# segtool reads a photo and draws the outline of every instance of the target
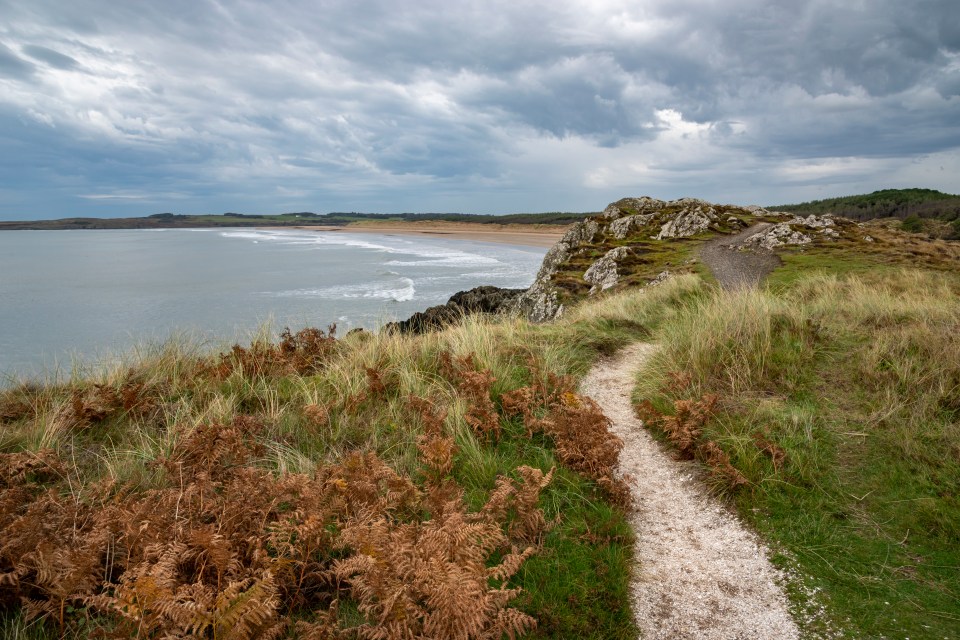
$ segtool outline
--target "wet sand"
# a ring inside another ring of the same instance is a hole
[[[416,235],[530,246],[550,247],[558,241],[570,226],[566,225],[487,224],[464,222],[427,221],[422,222],[372,221],[364,221],[342,226],[320,225],[300,225],[292,227],[262,227],[273,229],[296,229],[326,232],[369,233],[392,235]]]

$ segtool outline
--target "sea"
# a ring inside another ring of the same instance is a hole
[[[355,328],[374,330],[387,321],[405,318],[429,306],[444,303],[455,292],[486,284],[504,287],[527,287],[533,280],[546,248],[426,236],[238,228],[222,229],[0,231],[0,387],[25,379],[67,377],[73,372],[108,365],[124,354],[155,348],[168,340],[183,340],[213,348],[227,348],[235,342],[248,343],[257,333],[336,325],[337,336]]]

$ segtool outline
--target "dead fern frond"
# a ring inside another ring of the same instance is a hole
[[[381,518],[352,521],[344,528],[342,542],[356,551],[356,555],[335,564],[338,575],[349,581],[360,610],[367,618],[367,623],[353,630],[361,638],[443,638],[462,639],[500,636],[532,628],[533,620],[520,614],[500,615],[518,591],[491,585],[492,578],[503,581],[515,572],[530,551],[508,554],[493,570],[486,567],[490,554],[506,545],[506,538],[499,526],[489,522],[468,521],[462,503],[448,506],[441,516],[426,522],[403,524]]]
[[[771,460],[775,472],[779,472],[783,466],[786,460],[786,451],[776,443],[771,441],[762,433],[758,431],[753,433],[753,440],[756,447]]]
[[[698,446],[698,456],[703,460],[710,470],[711,475],[722,482],[725,486],[731,490],[748,483],[747,479],[732,465],[729,457],[715,441],[707,441]]]
[[[65,474],[64,466],[55,451],[51,449],[43,449],[37,452],[0,453],[0,487],[13,487],[29,483],[33,484],[48,481]]]
[[[457,357],[446,351],[439,354],[441,364],[440,369],[444,376],[455,385],[468,404],[468,408],[464,418],[476,435],[488,439],[500,440],[500,421],[491,397],[492,384],[496,380],[489,369],[477,370],[474,354]]]
[[[318,427],[327,427],[330,423],[330,417],[329,408],[321,404],[309,404],[304,406],[303,413],[313,426]]]

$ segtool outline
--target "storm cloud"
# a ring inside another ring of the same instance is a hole
[[[494,212],[598,209],[623,195],[692,196],[728,202],[772,204],[894,187],[920,186],[955,191],[960,170],[960,28],[953,0],[792,1],[694,0],[547,2],[345,2],[194,0],[111,2],[97,0],[0,2],[0,217],[8,219],[78,215],[135,215],[162,212],[396,211]]]

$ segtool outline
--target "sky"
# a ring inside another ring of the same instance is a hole
[[[590,0],[510,1],[246,0],[0,0],[0,219],[146,215],[154,213],[267,213],[315,211],[507,213],[541,211],[595,211],[624,196],[697,197],[720,203],[774,205],[906,186],[960,192],[960,20],[955,0]]]

